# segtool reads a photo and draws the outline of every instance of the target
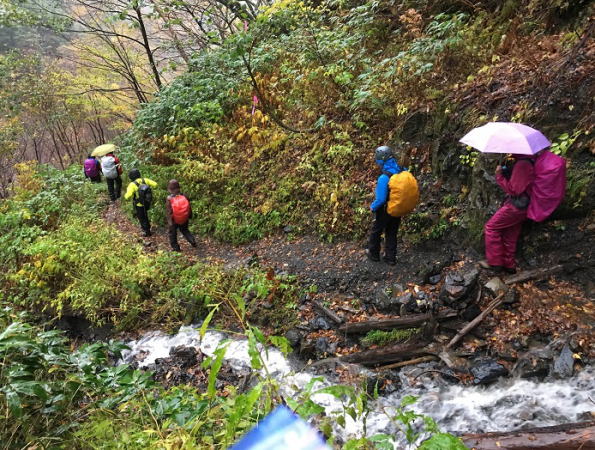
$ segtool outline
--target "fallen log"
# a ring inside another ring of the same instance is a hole
[[[435,356],[429,355],[428,356],[424,356],[406,361],[404,361],[387,365],[376,368],[375,371],[378,372],[407,366],[425,362],[433,361],[439,359]]]
[[[488,306],[485,310],[481,312],[478,316],[466,325],[448,344],[445,348],[447,350],[453,347],[470,331],[475,327],[489,314],[504,301],[504,292],[495,298]]]
[[[402,360],[430,354],[432,352],[427,349],[425,341],[414,343],[396,344],[375,349],[363,351],[339,357],[339,361],[358,364],[371,365],[394,362]]]
[[[503,280],[505,284],[509,285],[526,281],[534,279],[539,279],[547,277],[559,272],[560,272],[564,269],[564,265],[557,265],[548,268],[525,271],[519,273],[506,278]]]
[[[340,324],[344,322],[344,319],[340,316],[335,313],[328,308],[327,308],[318,301],[313,301],[312,303],[314,308],[318,310],[321,313],[337,324]]]
[[[359,322],[349,322],[339,327],[339,330],[348,334],[362,334],[372,330],[386,330],[395,329],[414,328],[433,318],[436,320],[446,320],[457,316],[457,312],[449,309],[440,312],[433,316],[429,313],[408,316],[390,319],[374,320]]]
[[[469,434],[460,436],[467,447],[480,450],[500,450],[504,449],[513,450],[545,449],[552,450],[564,450],[579,449],[584,450],[595,449],[595,421],[575,423],[546,427],[534,428],[510,432],[496,432],[477,434]]]

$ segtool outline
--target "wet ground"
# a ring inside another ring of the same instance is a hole
[[[179,241],[184,255],[192,260],[219,263],[231,268],[246,265],[255,265],[298,276],[305,285],[315,284],[319,292],[349,295],[366,299],[373,295],[379,287],[395,283],[405,284],[412,283],[421,284],[453,263],[464,261],[472,263],[482,258],[482,254],[474,248],[462,246],[459,238],[447,238],[413,245],[400,238],[396,266],[390,266],[382,262],[372,262],[365,257],[365,242],[325,243],[313,236],[294,237],[281,233],[254,242],[234,247],[204,237],[198,239],[199,247],[194,249],[179,235]],[[519,245],[519,270],[528,270],[562,263],[571,267],[561,276],[566,280],[577,284],[589,298],[595,296],[595,228],[586,218],[560,222],[552,222],[545,225],[537,224],[527,226]],[[136,240],[143,243],[149,252],[159,249],[170,250],[166,230],[156,228],[152,237],[143,238],[139,226],[128,218],[116,204],[109,205],[105,213],[105,219]]]

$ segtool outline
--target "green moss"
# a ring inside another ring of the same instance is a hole
[[[413,328],[409,329],[399,329],[388,331],[374,330],[367,333],[365,337],[361,339],[361,343],[365,346],[380,345],[386,345],[404,341],[419,333],[419,328]]]

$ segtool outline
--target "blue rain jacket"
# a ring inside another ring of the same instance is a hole
[[[376,160],[376,162],[382,170],[383,172],[378,179],[375,191],[375,199],[370,206],[371,211],[375,211],[384,205],[385,205],[388,199],[389,192],[389,188],[388,186],[390,178],[387,174],[388,172],[392,175],[397,174],[406,169],[400,167],[393,157],[386,161]]]

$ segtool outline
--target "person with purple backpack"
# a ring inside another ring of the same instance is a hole
[[[84,169],[84,173],[85,177],[90,179],[94,183],[101,182],[101,164],[96,158],[89,154],[83,165]]]
[[[491,269],[499,272],[516,273],[516,249],[523,223],[528,219],[538,222],[542,222],[549,217],[562,201],[564,197],[566,184],[566,163],[564,159],[546,149],[532,155],[512,154],[513,164],[504,166],[499,165],[496,170],[496,182],[503,189],[507,196],[503,204],[485,225],[485,245],[486,259],[479,262],[479,266],[485,269]]]

